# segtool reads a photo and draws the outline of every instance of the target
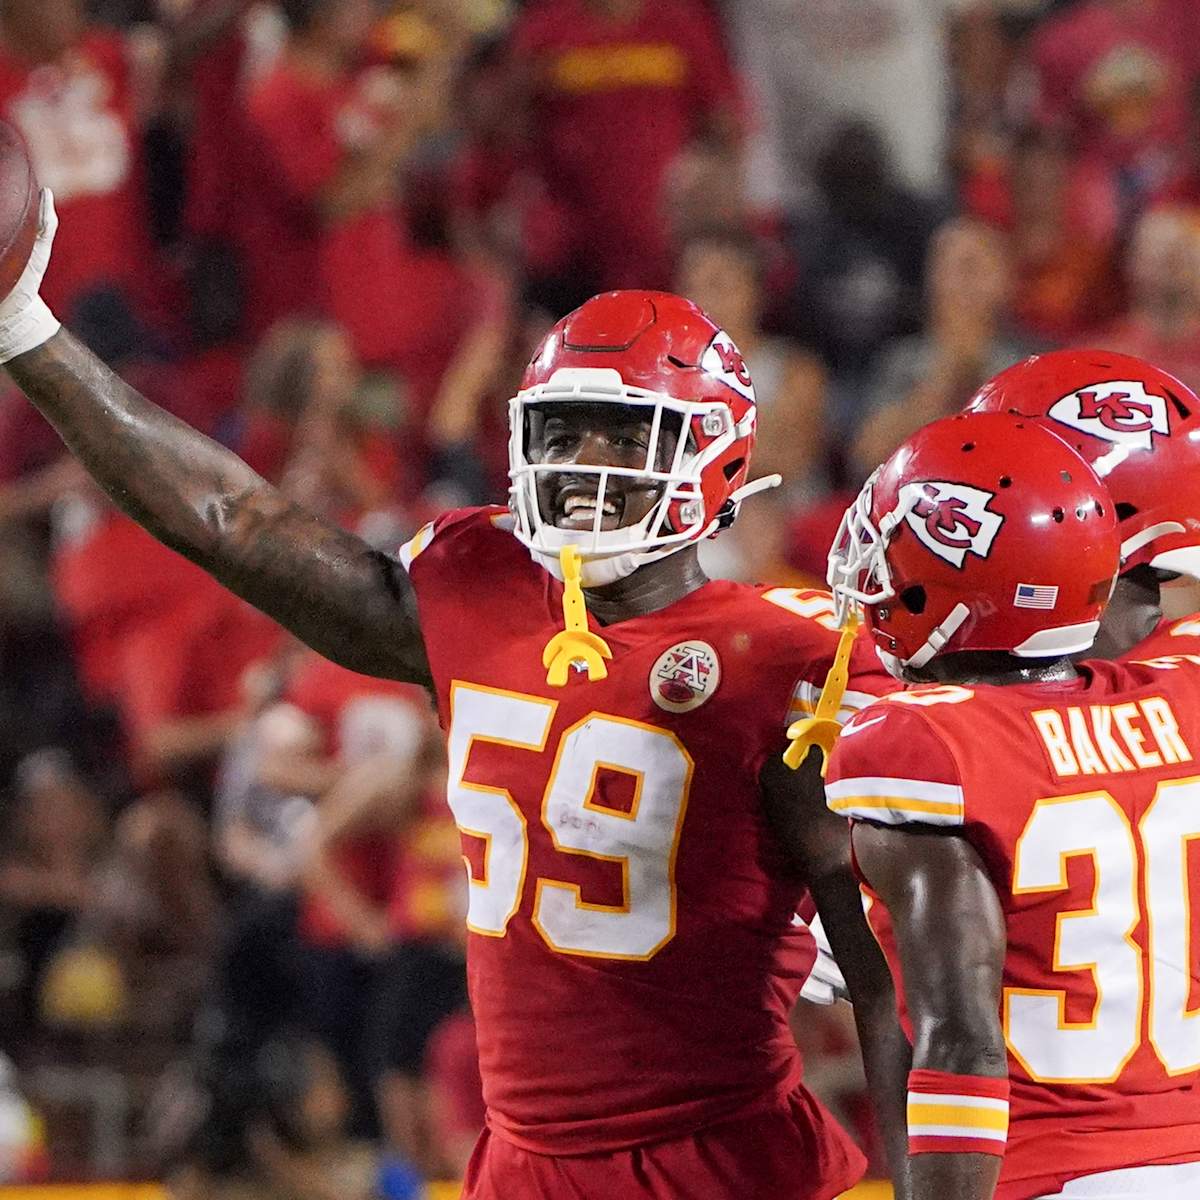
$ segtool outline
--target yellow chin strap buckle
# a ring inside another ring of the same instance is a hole
[[[582,559],[576,546],[566,544],[559,553],[564,585],[562,600],[565,628],[552,638],[543,651],[543,664],[547,669],[547,684],[557,687],[565,686],[571,666],[579,662],[586,667],[589,681],[603,680],[608,674],[604,660],[613,658],[611,650],[603,638],[588,629],[586,606],[581,583]]]
[[[785,763],[794,770],[799,768],[813,747],[818,747],[822,754],[821,774],[824,778],[830,755],[842,729],[837,719],[849,678],[849,663],[858,627],[858,617],[852,613],[842,631],[834,659],[823,685],[814,715],[794,722],[787,730],[787,736],[791,743],[783,756]]]

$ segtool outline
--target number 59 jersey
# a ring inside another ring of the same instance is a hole
[[[917,687],[870,706],[848,723],[831,759],[826,783],[829,808],[852,818],[890,824],[927,824],[960,831],[978,852],[998,893],[1008,928],[1000,1004],[1012,1085],[1009,1137],[997,1198],[1019,1200],[1058,1191],[1067,1179],[1132,1166],[1200,1160],[1200,907],[1200,667],[1179,660],[1165,664],[1085,663],[1080,678],[1064,686]],[[890,920],[878,898],[864,885],[870,921],[892,965],[903,1010],[903,987]]]
[[[593,682],[574,670],[564,687],[548,687],[541,653],[562,624],[561,585],[532,561],[508,530],[503,509],[452,512],[424,530],[400,553],[414,586],[449,750],[448,797],[461,833],[469,880],[468,971],[489,1124],[493,1131],[531,1152],[566,1155],[610,1151],[680,1135],[779,1100],[799,1084],[800,1066],[777,977],[784,974],[799,893],[765,824],[758,780],[768,756],[782,754],[787,723],[811,710],[838,643],[827,596],[712,581],[662,611],[596,629],[612,649],[607,678]],[[807,1166],[843,1175],[859,1156],[832,1123],[814,1143],[830,1161]],[[864,642],[855,658],[861,685],[886,690],[889,684]],[[848,706],[872,697],[850,692]]]

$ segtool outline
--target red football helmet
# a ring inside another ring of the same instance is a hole
[[[1034,356],[1000,373],[977,393],[967,408],[981,412],[1013,412],[1045,418],[1051,429],[1070,444],[1090,463],[1106,484],[1116,506],[1121,538],[1122,571],[1143,564],[1200,579],[1200,398],[1178,379],[1140,359],[1100,350],[1065,350]]]
[[[557,575],[562,545],[577,544],[583,561],[583,586],[598,587],[627,575],[642,564],[662,558],[729,525],[745,497],[779,481],[775,476],[746,484],[748,466],[755,439],[756,407],[752,382],[744,361],[730,338],[689,301],[671,294],[647,291],[619,291],[596,296],[561,320],[543,341],[524,374],[520,390],[510,402],[510,506],[515,518],[515,533],[538,562]],[[532,463],[528,454],[530,409],[573,402],[645,408],[652,430],[643,468]],[[597,477],[595,520],[591,530],[565,530],[546,520],[538,504],[537,483],[548,471]],[[611,477],[623,475],[660,482],[662,493],[644,519],[632,526],[602,530],[604,494]],[[660,463],[659,450],[665,427],[680,430],[670,462]]]
[[[1023,657],[1055,657],[1084,650],[1092,644],[1118,568],[1119,542],[1113,504],[1103,484],[1083,459],[1041,422],[1005,414],[965,414],[931,423],[910,438],[872,476],[846,515],[830,556],[828,576],[841,622],[854,602],[862,606],[881,658],[894,675],[904,666],[921,667],[942,651],[999,650]]]

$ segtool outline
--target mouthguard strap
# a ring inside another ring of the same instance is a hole
[[[849,664],[858,628],[858,616],[852,611],[842,630],[834,659],[823,685],[814,715],[794,722],[786,732],[790,743],[783,756],[785,763],[793,770],[798,769],[814,746],[818,747],[822,754],[821,774],[824,778],[832,749],[842,729],[837,717],[849,680]]]
[[[582,663],[588,674],[589,681],[603,680],[608,674],[604,660],[613,658],[611,649],[601,637],[588,629],[586,604],[581,583],[582,561],[578,548],[573,545],[564,545],[559,554],[564,584],[562,602],[565,629],[554,635],[543,651],[543,666],[547,668],[547,684],[556,687],[565,686],[572,663]]]

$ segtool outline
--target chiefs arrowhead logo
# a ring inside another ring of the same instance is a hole
[[[714,338],[703,355],[700,364],[701,368],[716,376],[749,401],[755,402],[755,396],[750,373],[743,357],[727,333],[720,331]]]
[[[1141,381],[1107,381],[1090,385],[1057,400],[1048,411],[1048,416],[1059,423],[1112,443],[1138,449],[1151,449],[1154,435],[1170,436],[1168,403],[1164,397],[1148,393]]]
[[[957,568],[962,567],[969,552],[986,559],[1004,518],[987,507],[995,494],[960,483],[927,481],[902,485],[899,494],[900,503],[906,509],[904,518],[921,542],[937,555]]]

